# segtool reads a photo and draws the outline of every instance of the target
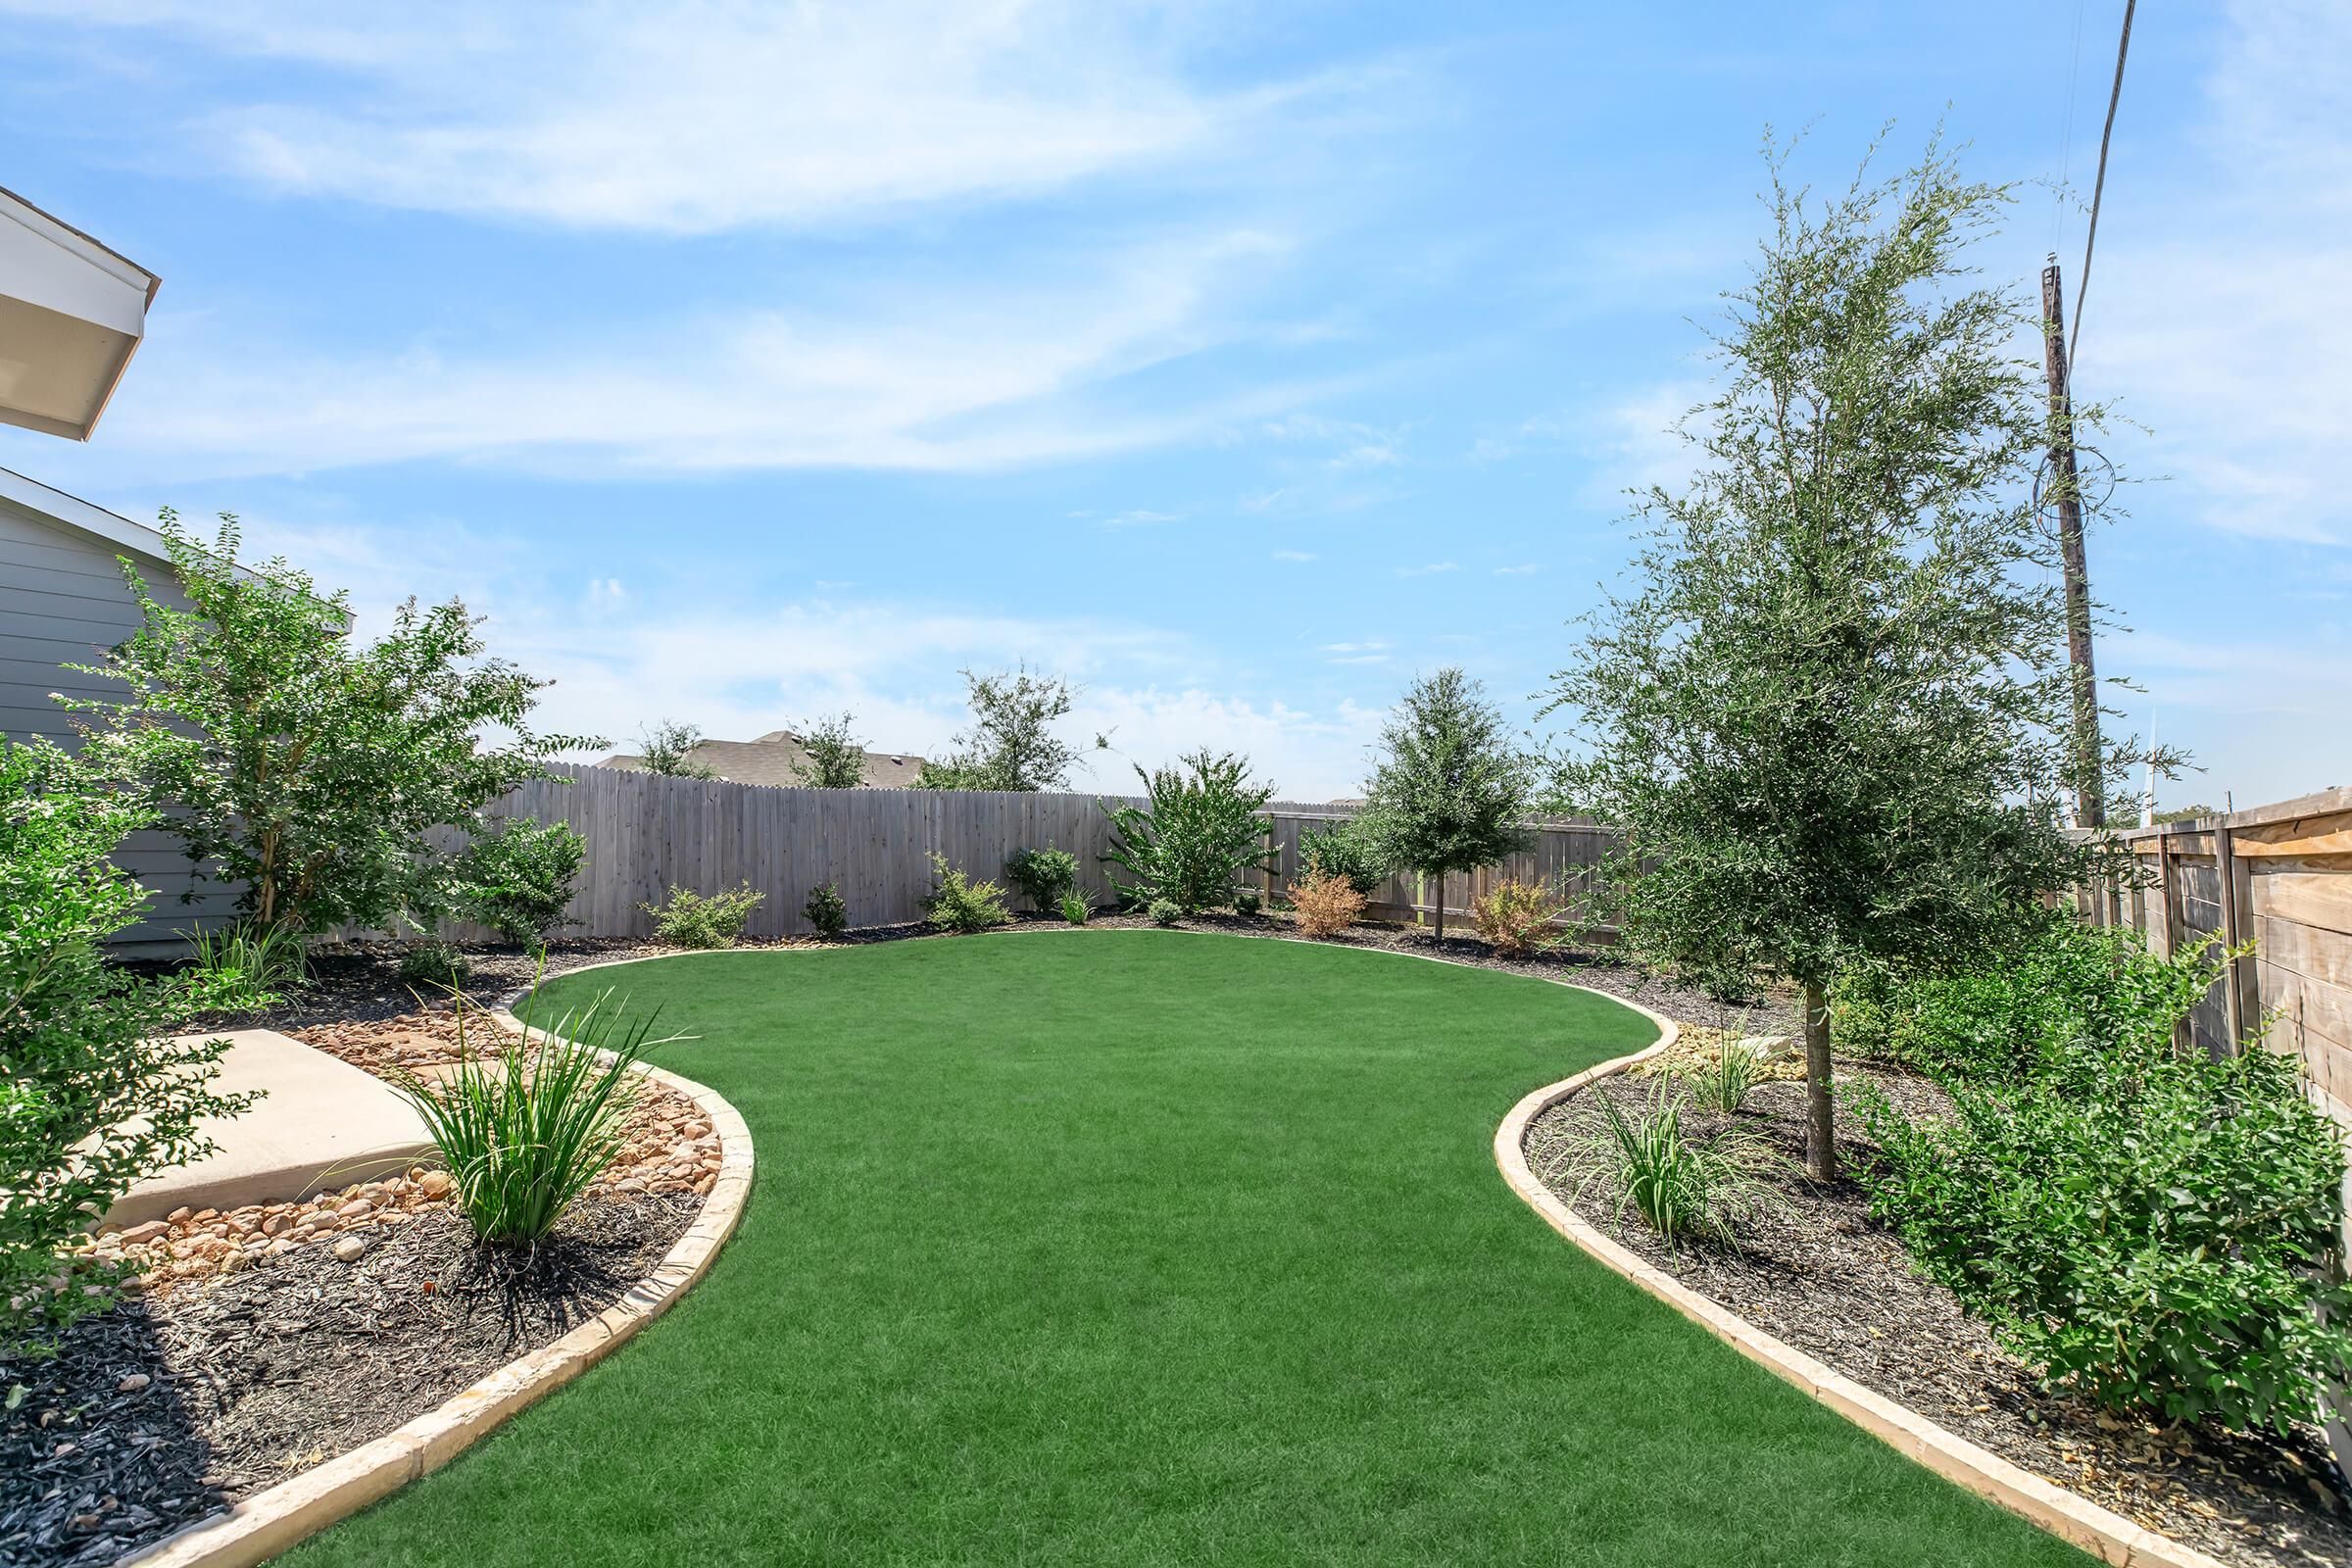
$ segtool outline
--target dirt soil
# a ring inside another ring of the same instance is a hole
[[[1746,1227],[1736,1250],[1689,1244],[1671,1252],[1637,1215],[1620,1218],[1611,1196],[1578,1180],[1576,1153],[1596,1130],[1603,1098],[1628,1113],[1648,1103],[1655,1081],[1625,1075],[1604,1079],[1540,1117],[1527,1140],[1530,1162],[1577,1211],[1637,1254],[1787,1343],[1997,1454],[2152,1530],[2245,1568],[2293,1568],[2352,1562],[2352,1517],[2321,1434],[2304,1429],[2283,1442],[2155,1422],[2106,1411],[2085,1398],[2039,1389],[2028,1369],[1963,1309],[1948,1290],[1915,1272],[1899,1240],[1869,1218],[1865,1194],[1849,1178],[1817,1189],[1802,1176],[1804,1091],[1802,1083],[1761,1083],[1736,1121],[1761,1136],[1778,1157],[1767,1180],[1778,1200]],[[1875,1080],[1906,1112],[1935,1115],[1949,1104],[1927,1080],[1864,1064],[1839,1063],[1840,1081]],[[1837,1131],[1849,1167],[1872,1149],[1841,1102]],[[1686,1108],[1686,1128],[1693,1138],[1712,1137],[1728,1123],[1714,1112]]]

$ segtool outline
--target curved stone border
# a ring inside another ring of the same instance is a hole
[[[665,1310],[706,1273],[741,1219],[752,1186],[756,1156],[748,1124],[728,1101],[704,1085],[646,1063],[646,1076],[692,1099],[720,1138],[722,1164],[694,1221],[657,1267],[611,1306],[554,1342],[482,1378],[445,1403],[387,1434],[238,1502],[228,1513],[188,1527],[119,1564],[117,1568],[253,1568],[445,1464],[506,1420],[578,1376]],[[509,1032],[520,1032],[520,1023],[503,1005],[490,1015]]]
[[[2216,1558],[2133,1523],[1952,1433],[1753,1325],[1626,1250],[1572,1210],[1531,1169],[1524,1154],[1527,1135],[1538,1116],[1599,1079],[1622,1072],[1667,1049],[1678,1027],[1661,1018],[1662,1038],[1643,1052],[1613,1059],[1525,1096],[1494,1133],[1494,1155],[1507,1185],[1560,1234],[1610,1270],[1644,1289],[1746,1355],[1919,1463],[2119,1568],[2227,1568]]]

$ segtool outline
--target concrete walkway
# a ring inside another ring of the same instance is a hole
[[[264,1098],[238,1117],[200,1122],[200,1131],[219,1146],[216,1152],[138,1184],[107,1213],[104,1226],[122,1229],[166,1216],[181,1206],[224,1210],[248,1204],[289,1201],[406,1169],[432,1154],[433,1147],[421,1118],[384,1081],[273,1030],[253,1029],[202,1035],[231,1040],[214,1087],[225,1094],[264,1090]]]

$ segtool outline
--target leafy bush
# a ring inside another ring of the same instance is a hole
[[[691,760],[691,754],[702,745],[704,737],[699,727],[689,723],[663,718],[640,733],[640,762],[645,771],[663,776],[714,781],[721,777],[714,768]]]
[[[1064,898],[1076,889],[1079,866],[1076,856],[1049,844],[1045,848],[1019,851],[1005,861],[1004,872],[1006,881],[1024,897],[1033,910],[1042,913],[1057,909]]]
[[[1362,815],[1303,834],[1299,843],[1300,878],[1320,874],[1336,874],[1347,878],[1358,894],[1368,898],[1391,873],[1376,821]]]
[[[2169,961],[2093,932],[2111,956],[2107,984],[2047,1009],[1991,976],[1969,988],[1929,987],[1932,1004],[1900,1015],[1902,1035],[1929,1061],[1953,1102],[1949,1117],[1908,1117],[1879,1094],[1863,1094],[1856,1105],[1881,1152],[1863,1175],[1877,1215],[1900,1233],[1916,1259],[2051,1384],[2064,1383],[2109,1405],[2247,1429],[2313,1419],[2316,1386],[2352,1378],[2352,1290],[2325,1271],[2342,1220],[2343,1140],[2305,1097],[2298,1061],[2261,1048],[2223,1060],[2172,1050],[2172,1025],[2216,970],[2210,950]],[[2082,946],[2071,933],[2027,968],[2085,981],[2073,965]]]
[[[575,881],[587,860],[587,840],[565,822],[543,823],[519,818],[507,821],[498,832],[474,840],[458,858],[456,867],[460,907],[468,917],[521,946],[538,947],[558,927],[579,923],[564,918]]]
[[[837,885],[824,882],[811,889],[803,912],[820,936],[828,940],[839,940],[849,927],[846,902]]]
[[[1333,936],[1348,929],[1362,915],[1366,899],[1344,874],[1330,872],[1309,874],[1289,889],[1298,924],[1303,934],[1317,939]]]
[[[225,1040],[179,1044],[173,1036],[192,1014],[243,1002],[242,989],[202,968],[152,978],[106,963],[98,944],[135,921],[145,893],[106,859],[126,832],[150,823],[147,813],[69,786],[64,756],[48,745],[0,743],[0,1348],[37,1342],[82,1313],[108,1305],[119,1276],[61,1255],[136,1182],[214,1150],[198,1120],[236,1114],[257,1097],[219,1095],[213,1088]]]
[[[78,762],[109,789],[131,798],[210,875],[241,885],[241,910],[259,924],[316,933],[342,923],[388,930],[412,914],[436,915],[452,904],[446,866],[426,851],[428,830],[445,826],[478,834],[484,808],[528,779],[550,777],[543,760],[554,753],[604,744],[594,738],[537,734],[529,714],[544,682],[484,654],[478,619],[460,602],[399,608],[386,634],[369,644],[351,636],[349,595],[320,593],[309,577],[276,561],[240,570],[236,519],[226,515],[213,544],[198,544],[167,511],[161,524],[172,572],[189,608],[158,598],[126,559],[122,570],[143,618],[137,630],[92,664],[68,666],[124,687],[121,696],[60,701],[94,721]]]
[[[1257,916],[1262,907],[1262,896],[1258,890],[1243,886],[1235,891],[1232,902],[1236,913],[1246,917]]]
[[[533,1027],[536,994],[523,1005],[523,1036],[510,1036],[493,1056],[472,1055],[466,1046],[466,1013],[461,999],[457,1015],[462,1054],[453,1073],[437,1085],[404,1073],[392,1078],[393,1085],[418,1111],[454,1182],[454,1199],[482,1241],[508,1245],[529,1244],[547,1236],[570,1204],[619,1154],[622,1124],[637,1099],[637,1063],[648,1050],[666,1041],[649,1040],[651,1019],[629,1021],[607,989],[583,1009],[565,1012],[551,1027]]]
[[[1553,923],[1567,910],[1566,901],[1548,884],[1529,884],[1509,878],[1473,901],[1474,925],[1480,937],[1499,956],[1516,957],[1558,945],[1567,936]]]
[[[191,967],[223,997],[240,999],[230,1005],[239,1010],[268,1006],[277,1000],[280,992],[302,988],[311,980],[306,942],[291,926],[263,927],[241,920],[227,927],[180,933],[190,942]]]
[[[453,944],[435,938],[412,943],[402,955],[398,964],[398,976],[403,983],[412,986],[427,986],[437,989],[452,989],[462,986],[471,975],[472,967],[470,958]]]
[[[834,789],[857,788],[863,783],[866,755],[863,744],[853,735],[854,715],[847,710],[813,724],[801,739],[806,760],[795,768],[796,779],[805,787]]]
[[[1074,892],[1063,896],[1059,906],[1060,912],[1065,921],[1073,926],[1087,924],[1091,914],[1091,909],[1086,898]]]
[[[1598,1120],[1575,1126],[1550,1163],[1547,1176],[1567,1174],[1582,1193],[1597,1187],[1613,1196],[1620,1223],[1628,1209],[1640,1214],[1672,1250],[1690,1238],[1737,1248],[1739,1230],[1780,1201],[1760,1174],[1780,1161],[1761,1138],[1745,1128],[1726,1126],[1708,1136],[1692,1137],[1683,1125],[1683,1101],[1661,1077],[1647,1106],[1629,1113],[1600,1094]]]
[[[671,886],[666,903],[659,906],[648,904],[639,906],[653,918],[657,938],[677,947],[706,950],[731,948],[742,936],[753,910],[764,901],[764,894],[752,889],[747,882],[736,890],[706,897],[689,890]]]
[[[962,934],[971,934],[1011,923],[1012,915],[1004,903],[1004,890],[992,882],[971,882],[964,871],[952,867],[943,856],[934,853],[931,858],[936,885],[921,903],[929,923],[942,930]]]
[[[1148,908],[1148,915],[1157,925],[1167,927],[1176,925],[1182,918],[1185,912],[1175,902],[1164,899],[1152,900]]]
[[[1125,882],[1114,876],[1112,885],[1132,906],[1166,899],[1188,915],[1223,903],[1243,874],[1262,870],[1269,861],[1264,821],[1256,814],[1273,794],[1273,787],[1250,784],[1248,759],[1235,754],[1211,754],[1205,750],[1180,759],[1180,766],[1137,772],[1147,785],[1146,806],[1103,806],[1111,824],[1112,848],[1105,859],[1128,874]]]
[[[1942,971],[1856,965],[1835,981],[1829,995],[1842,1049],[1928,1071],[1988,1081],[2024,1077],[2065,1057],[2078,1046],[2147,1038],[2187,1013],[2204,994],[2211,972],[2202,961],[2166,963],[2135,943],[2125,943],[2061,911],[2035,911],[1991,952],[1956,968]]]

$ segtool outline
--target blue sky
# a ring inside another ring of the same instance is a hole
[[[355,592],[371,617],[404,594],[460,595],[490,615],[494,648],[554,678],[549,721],[625,738],[662,715],[736,738],[849,706],[877,747],[935,749],[960,722],[958,665],[1041,664],[1084,683],[1072,735],[1111,734],[1091,784],[1202,743],[1248,751],[1291,798],[1350,792],[1384,710],[1413,672],[1460,662],[1522,718],[1628,552],[1622,491],[1678,471],[1670,420],[1705,388],[1700,328],[1753,251],[1763,127],[1810,127],[1799,167],[1837,181],[1887,120],[1891,170],[1944,119],[1977,176],[2029,183],[1987,266],[2030,287],[2047,249],[2079,269],[2083,218],[2052,186],[2089,186],[2120,5],[1605,7],[1166,3],[534,8],[263,6],[230,0],[0,0],[0,180],[163,275],[146,347],[87,448],[0,428],[0,463],[128,514],[241,512],[254,541]],[[2139,421],[2106,444],[2140,483],[2091,547],[2094,581],[2136,629],[2102,640],[2102,665],[2148,688],[2129,701],[2209,768],[2163,795],[2251,804],[2352,780],[2352,9],[2282,3],[2145,12],[2137,22],[2081,347],[2078,387]]]

